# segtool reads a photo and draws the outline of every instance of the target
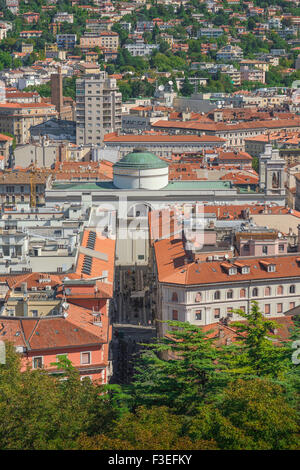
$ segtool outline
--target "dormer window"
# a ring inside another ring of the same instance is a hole
[[[242,274],[249,274],[250,272],[250,267],[248,266],[243,266],[241,270]]]
[[[238,261],[237,260],[234,264],[235,266],[241,274],[249,274],[250,272],[250,266],[244,264]]]
[[[233,267],[229,269],[228,272],[229,275],[236,275],[237,273],[237,269],[234,267]]]
[[[276,270],[276,265],[273,263],[272,263],[265,261],[261,261],[263,260],[259,261],[260,264],[262,268],[268,272],[275,272]]]
[[[223,262],[225,263],[221,263],[221,266],[224,271],[229,275],[235,275],[237,274],[237,270],[236,266],[235,266],[228,262]]]

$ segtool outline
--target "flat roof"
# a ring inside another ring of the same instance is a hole
[[[192,181],[170,181],[168,185],[160,189],[160,191],[185,190],[189,190],[202,189],[206,190],[223,189],[231,189],[232,185],[230,181]],[[53,183],[53,189],[62,190],[73,190],[78,191],[82,190],[105,191],[109,191],[113,190],[120,191],[124,191],[124,189],[120,189],[115,186],[112,181],[105,181],[101,182],[86,182],[58,183]],[[132,188],[128,188],[128,191],[132,191]],[[135,191],[140,191],[140,189],[136,189]]]

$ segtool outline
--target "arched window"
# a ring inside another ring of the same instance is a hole
[[[202,295],[199,291],[196,295],[195,301],[197,302],[201,302],[202,300]]]
[[[295,293],[295,285],[291,285],[289,289],[290,294],[291,293]]]
[[[178,302],[178,296],[176,292],[173,292],[172,295],[172,302]]]
[[[271,288],[270,287],[266,287],[265,290],[265,296],[270,296],[271,294]]]
[[[230,290],[228,291],[227,292],[227,299],[232,299],[233,297],[233,292],[234,291]]]
[[[216,300],[220,300],[220,291],[216,291],[214,294],[214,299]]]
[[[277,289],[277,293],[278,295],[282,295],[283,293],[283,286],[278,286]]]
[[[258,289],[257,288],[253,288],[252,292],[252,296],[255,297],[259,296],[258,295]]]
[[[246,296],[246,290],[245,289],[241,289],[240,292],[240,298],[245,298]]]

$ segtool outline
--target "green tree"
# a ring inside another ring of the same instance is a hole
[[[221,365],[215,363],[219,356],[219,352],[213,345],[213,340],[208,338],[208,333],[204,333],[201,328],[186,323],[171,321],[167,325],[172,329],[167,336],[158,339],[157,343],[149,344],[149,349],[144,352],[136,369],[132,391],[133,397],[137,405],[158,406],[169,406],[176,409],[178,413],[192,414],[198,403],[210,396],[217,394],[226,383],[228,378],[225,371],[221,373]]]
[[[21,362],[12,345],[7,344],[7,351],[6,364],[0,366],[0,449],[21,449],[26,450],[49,449],[71,449],[75,447],[76,439],[84,432],[88,435],[109,429],[111,422],[119,416],[119,411],[111,406],[110,394],[104,394],[105,388],[94,385],[87,379],[81,381],[78,371],[74,369],[68,359],[62,359],[54,365],[63,372],[57,376],[52,376],[45,370],[34,370],[28,369],[21,373]]]
[[[244,318],[246,322],[234,322],[231,324],[235,329],[239,338],[237,345],[233,346],[232,353],[236,347],[236,354],[232,354],[232,364],[235,364],[237,373],[248,376],[267,377],[274,379],[283,378],[284,375],[292,366],[290,354],[290,348],[277,338],[278,343],[274,345],[274,332],[280,328],[280,325],[274,321],[266,319],[260,310],[257,302],[253,301],[250,313],[247,313],[239,309],[232,311]]]
[[[191,421],[188,432],[192,439],[215,440],[218,448],[229,450],[284,450],[300,448],[299,431],[299,422],[296,411],[286,401],[282,388],[278,385],[273,384],[265,379],[253,379],[249,380],[237,380],[228,387],[219,403],[210,404],[204,407],[199,407],[199,413]]]
[[[79,449],[90,450],[176,450],[211,450],[217,448],[212,438],[207,441],[200,439],[194,441],[189,437],[184,435],[185,420],[183,416],[174,415],[168,407],[154,407],[149,410],[144,407],[140,407],[133,413],[129,413],[125,415],[119,420],[114,423],[112,430],[108,433],[93,437],[81,436],[78,440],[78,445]]]

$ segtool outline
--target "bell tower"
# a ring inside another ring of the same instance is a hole
[[[272,149],[272,145],[267,144],[265,148],[265,153],[260,155],[260,188],[265,191],[266,195],[285,195],[285,184],[284,175],[285,160],[281,158],[278,149]]]

